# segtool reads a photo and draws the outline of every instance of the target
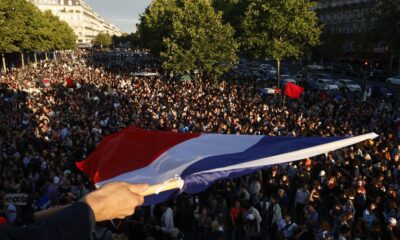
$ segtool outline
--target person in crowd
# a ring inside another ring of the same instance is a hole
[[[278,226],[278,231],[282,232],[285,238],[288,239],[292,239],[296,230],[298,227],[298,225],[294,222],[293,222],[290,214],[289,213],[285,213],[284,216],[284,218],[279,221]]]
[[[304,209],[305,207],[308,202],[310,196],[310,192],[308,191],[308,187],[305,183],[302,187],[297,190],[295,198],[296,219],[300,224],[303,224],[304,220],[304,213],[303,215]]]
[[[219,182],[196,197],[186,194],[178,195],[169,205],[170,211],[160,206],[146,207],[127,220],[123,220],[118,233],[134,229],[131,225],[140,225],[141,236],[156,238],[173,237],[162,234],[162,216],[173,224],[174,232],[185,232],[184,239],[193,239],[201,231],[193,213],[194,209],[207,209],[208,232],[217,239],[242,239],[253,235],[259,231],[261,236],[275,237],[282,236],[277,228],[288,213],[299,226],[293,233],[293,239],[307,239],[320,238],[325,231],[328,237],[371,239],[376,236],[391,236],[388,227],[390,218],[399,221],[400,187],[399,183],[400,158],[399,122],[397,118],[400,100],[395,96],[385,99],[385,103],[391,106],[380,110],[382,99],[370,98],[366,102],[346,94],[341,98],[325,94],[322,99],[319,92],[307,90],[300,99],[283,101],[283,95],[262,95],[252,81],[234,73],[224,74],[218,81],[202,76],[193,77],[192,81],[182,82],[176,79],[174,74],[163,69],[158,60],[143,53],[127,53],[117,57],[111,53],[88,53],[77,51],[73,62],[71,57],[61,58],[57,61],[44,61],[33,68],[11,71],[0,75],[0,224],[10,227],[31,224],[33,212],[73,204],[90,195],[94,188],[85,175],[75,168],[75,163],[88,157],[103,138],[133,124],[142,128],[180,132],[309,137],[343,137],[375,132],[380,136],[375,139],[320,156],[283,165],[272,166],[255,174]],[[258,225],[255,214],[246,214],[247,204],[258,211],[262,220]],[[134,76],[134,72],[153,72],[154,77]],[[9,194],[19,194],[24,197],[19,201],[10,201]],[[112,224],[103,224],[115,234]],[[375,204],[375,210],[371,209],[371,204]],[[393,225],[393,236],[397,236]]]

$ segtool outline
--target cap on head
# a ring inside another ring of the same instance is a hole
[[[389,223],[392,225],[397,225],[397,220],[394,218],[389,218],[388,220],[388,224]]]

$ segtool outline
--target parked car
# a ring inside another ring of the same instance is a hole
[[[388,77],[389,79],[389,73],[384,70],[374,70],[370,73],[369,80],[376,81],[385,81]]]
[[[318,89],[328,91],[338,91],[339,89],[339,88],[333,80],[329,79],[318,79],[316,82]]]
[[[298,81],[302,80],[303,78],[303,74],[300,72],[298,72],[298,73],[294,75],[294,78]]]
[[[396,77],[391,77],[386,79],[386,82],[391,84],[400,85],[400,76],[394,76]]]
[[[294,77],[293,77],[289,74],[284,74],[280,75],[280,78],[283,79],[291,79],[295,81],[296,81]]]
[[[263,63],[265,64],[261,64],[257,67],[261,68],[266,69],[275,69],[272,65],[268,64]]]
[[[319,89],[317,84],[316,81],[311,78],[304,78],[306,79],[302,79],[297,81],[299,85],[308,90],[317,90]]]
[[[363,91],[362,90],[360,85],[349,79],[338,79],[336,82],[337,85],[340,89],[354,93],[359,92]]]
[[[371,87],[371,97],[384,98],[388,97],[392,97],[394,94],[394,92],[393,91],[389,89],[384,86],[376,85],[375,85]]]
[[[317,73],[315,76],[316,79],[328,79],[332,80],[333,78],[331,74],[327,73]]]
[[[280,86],[286,86],[286,84],[290,82],[291,83],[295,84],[297,83],[296,80],[295,80],[291,78],[282,78],[280,81]]]
[[[323,69],[323,66],[319,65],[318,66],[315,62],[314,64],[310,65],[307,66],[308,69],[313,70],[319,70]]]

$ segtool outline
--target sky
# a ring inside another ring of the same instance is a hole
[[[139,20],[139,16],[151,2],[151,0],[85,0],[97,13],[109,22],[117,26],[124,32],[130,33],[136,30],[136,24]]]

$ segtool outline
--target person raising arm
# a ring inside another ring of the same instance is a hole
[[[0,239],[38,239],[45,240],[50,239],[65,240],[69,239],[84,240],[88,239],[97,222],[119,218],[124,218],[133,214],[136,208],[144,203],[144,197],[140,195],[149,188],[148,184],[131,184],[124,182],[112,182],[102,186],[101,188],[88,194],[79,201],[69,206],[52,216],[39,222],[23,227],[8,227],[0,228]]]

